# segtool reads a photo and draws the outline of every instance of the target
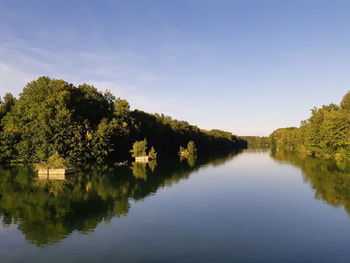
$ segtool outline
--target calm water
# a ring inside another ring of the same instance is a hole
[[[350,262],[350,170],[348,164],[317,160],[309,158],[303,159],[295,155],[258,150],[247,150],[242,153],[208,159],[159,163],[150,167],[134,164],[132,168],[92,167],[65,181],[49,181],[37,180],[29,167],[1,167],[0,175],[0,262],[215,262]]]

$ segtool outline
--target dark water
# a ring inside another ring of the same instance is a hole
[[[350,262],[350,169],[348,164],[300,157],[295,155],[258,150],[248,150],[238,154],[179,162],[159,162],[157,166],[135,165],[131,168],[92,167],[65,181],[53,181],[37,180],[29,167],[1,167],[0,175],[0,262],[235,262]]]

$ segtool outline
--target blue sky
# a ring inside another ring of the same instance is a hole
[[[88,83],[103,91],[109,89],[118,97],[126,98],[133,108],[166,114],[178,119],[186,120],[205,129],[217,128],[231,131],[240,135],[267,135],[276,128],[299,125],[300,121],[308,117],[312,107],[339,101],[350,88],[350,1],[302,0],[285,1],[253,0],[232,1],[216,0],[186,0],[92,1],[84,0],[36,1],[0,0],[0,96],[8,92],[18,95],[26,83],[43,75],[64,79],[75,84]]]

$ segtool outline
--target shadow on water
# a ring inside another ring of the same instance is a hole
[[[323,200],[330,205],[335,206],[343,206],[350,217],[350,162],[337,162],[333,160],[313,158],[282,151],[272,151],[271,156],[276,160],[282,163],[289,163],[301,169],[304,181],[309,184],[315,192],[315,199]]]
[[[156,193],[159,188],[169,187],[173,184],[190,177],[191,173],[207,165],[220,165],[233,158],[238,153],[230,153],[225,155],[215,156],[205,156],[189,162],[176,160],[165,160],[157,163],[143,164],[134,163],[129,167],[89,166],[77,172],[74,177],[68,180],[38,180],[35,172],[30,167],[18,166],[0,167],[0,218],[4,227],[16,224],[27,240],[39,247],[58,242],[68,236],[75,230],[85,234],[93,231],[100,222],[109,222],[112,218],[124,216],[128,214],[130,206],[129,200],[142,200],[148,196]]]

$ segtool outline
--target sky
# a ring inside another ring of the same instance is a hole
[[[230,131],[239,135],[268,135],[274,130],[282,127],[299,126],[301,120],[307,119],[312,108],[331,103],[339,103],[345,93],[350,90],[350,1],[328,0],[243,0],[239,1],[211,0],[128,0],[122,1],[56,0],[0,0],[0,97],[9,92],[18,96],[27,83],[41,76],[65,80],[76,85],[84,83],[92,84],[100,91],[110,90],[115,96],[127,99],[133,108],[153,113],[163,113],[206,129],[216,128]]]

